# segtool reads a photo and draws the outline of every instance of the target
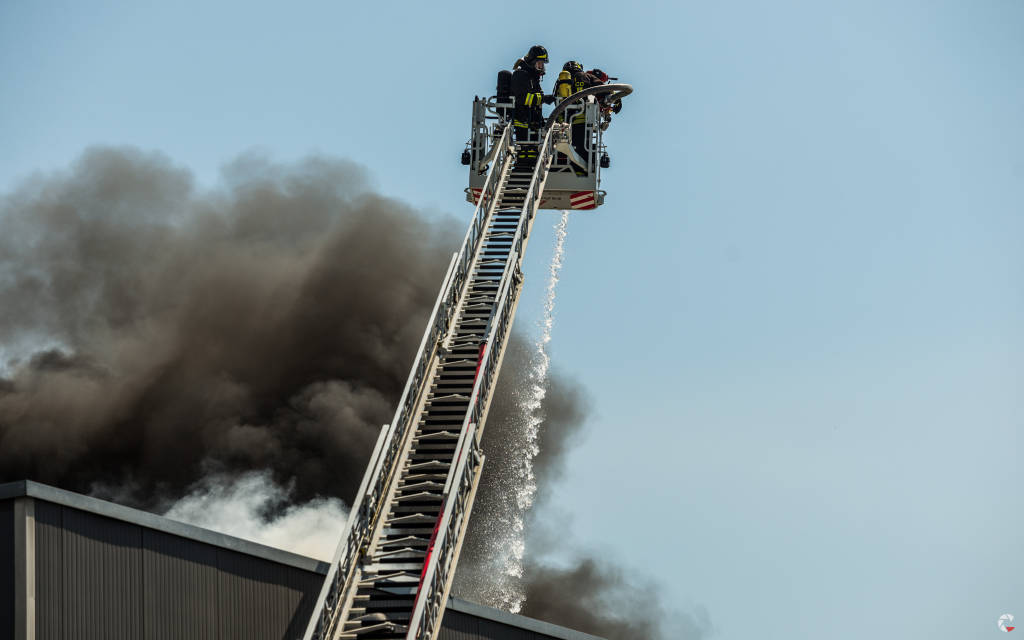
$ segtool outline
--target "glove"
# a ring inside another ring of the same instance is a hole
[[[599,69],[596,68],[588,72],[588,73],[592,75],[596,78],[602,83],[608,82],[609,77],[606,73]]]
[[[552,95],[544,95],[542,99],[542,103],[545,104],[551,104],[555,103],[557,99],[556,96]]]

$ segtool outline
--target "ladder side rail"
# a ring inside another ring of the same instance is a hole
[[[445,601],[453,569],[452,560],[458,553],[456,546],[461,541],[460,530],[464,525],[471,506],[470,497],[474,495],[474,482],[478,477],[484,458],[479,442],[477,423],[472,423],[466,431],[469,436],[460,451],[458,462],[450,476],[449,483],[454,485],[454,490],[445,496],[445,506],[437,527],[437,538],[430,550],[429,565],[421,580],[414,610],[407,629],[406,640],[433,640],[444,612]]]
[[[480,172],[491,164],[501,148],[497,142],[491,145],[486,154],[481,154],[480,159],[476,164],[471,165],[472,169]],[[489,137],[497,136],[497,132],[496,132]],[[467,187],[466,192],[470,191],[470,187]],[[507,130],[508,125],[506,125]]]
[[[503,275],[497,299],[497,313],[493,316],[490,329],[485,335],[486,344],[492,347],[485,350],[456,449],[456,466],[449,475],[446,482],[443,514],[437,528],[438,533],[432,549],[428,550],[428,559],[416,598],[415,607],[408,626],[407,640],[431,640],[443,612],[444,596],[449,586],[451,561],[458,552],[459,530],[463,525],[465,512],[472,506],[465,499],[472,491],[472,478],[476,470],[476,462],[480,457],[480,420],[486,408],[500,358],[492,355],[496,352],[495,345],[504,344],[511,322],[511,310],[514,305],[513,287],[520,275],[518,268],[518,255],[513,252],[509,257],[509,265]],[[474,462],[473,467],[467,467],[468,460]]]
[[[454,256],[440,294],[421,344],[419,354],[392,422],[392,431],[400,430],[403,436],[413,419],[419,391],[429,370],[431,357],[424,355],[431,352],[448,332],[450,321],[461,293],[462,285],[466,280],[471,259],[482,236],[483,227],[490,214],[490,205],[494,202],[497,189],[496,184],[485,190],[487,198],[482,196],[474,214],[474,218],[459,253]],[[383,482],[383,470],[394,466],[394,459],[401,448],[401,438],[391,438],[387,456],[377,462],[375,474],[378,478],[377,487],[381,489],[372,493],[380,501],[387,483]],[[493,166],[488,175],[488,182],[498,183],[502,176]],[[383,505],[378,503],[378,512]]]
[[[484,234],[487,222],[497,201],[497,195],[505,175],[506,166],[511,150],[511,127],[506,127],[500,140],[497,144],[499,151],[491,164],[469,228],[458,254],[456,277],[447,297],[457,302],[462,290],[462,286],[468,278],[473,259]],[[449,307],[450,312],[454,310],[455,303]]]
[[[495,378],[500,357],[491,357],[496,352],[501,353],[511,324],[512,314],[521,279],[520,262],[525,242],[540,203],[540,197],[554,150],[552,129],[548,128],[542,140],[533,176],[524,200],[523,213],[517,226],[510,255],[503,274],[496,303],[497,310],[490,319],[485,334],[485,349],[456,450],[460,456],[467,446],[479,448],[478,438],[483,429],[473,429],[474,441],[467,441],[470,432],[469,425],[480,424],[489,403],[491,384]],[[456,530],[449,539],[448,532],[453,522],[463,523],[461,516],[452,521],[452,510],[463,503],[463,475],[454,469],[446,481],[443,515],[437,526],[438,535],[427,561],[417,594],[415,607],[408,626],[407,640],[432,640],[444,608],[443,598],[448,588],[448,573],[450,561],[458,554],[457,546],[461,538]],[[463,508],[455,513],[461,515]]]
[[[453,253],[431,316],[434,321],[428,324],[421,342],[417,356],[393,421],[382,428],[347,520],[346,527],[338,546],[314,609],[314,615],[304,635],[304,640],[326,637],[325,632],[329,631],[338,609],[344,606],[346,599],[343,589],[355,567],[355,561],[359,551],[365,544],[373,528],[373,521],[380,508],[374,508],[382,495],[381,486],[385,486],[383,471],[396,441],[402,439],[402,434],[395,436],[402,406],[406,404],[414,386],[421,386],[421,381],[438,340],[439,312],[444,295],[450,285],[456,257]]]
[[[494,365],[498,362],[498,358],[492,356],[495,351],[494,347],[498,338],[503,338],[510,316],[509,310],[513,305],[513,300],[509,293],[519,275],[516,266],[517,255],[513,252],[510,256],[509,264],[514,266],[507,268],[503,275],[496,301],[497,311],[489,322],[484,334],[486,347],[478,367],[478,374],[471,394],[467,412],[460,429],[460,435],[456,448],[456,452],[462,451],[468,438],[468,426],[474,423],[478,424],[488,397],[494,373]],[[443,493],[447,494],[451,490],[454,474],[449,474]]]
[[[487,180],[492,183],[480,200],[460,251],[452,260],[452,270],[439,297],[432,320],[428,325],[429,339],[425,336],[420,355],[407,384],[392,423],[398,426],[399,436],[390,440],[387,456],[377,463],[375,474],[378,479],[372,494],[376,508],[372,522],[368,522],[367,536],[374,530],[378,515],[385,506],[387,491],[406,435],[416,418],[415,409],[424,384],[432,362],[432,357],[421,357],[429,350],[432,356],[435,349],[449,332],[449,326],[459,300],[472,263],[472,257],[476,252],[488,219],[497,201],[495,197],[504,173],[492,167]],[[508,152],[500,156],[498,166],[502,166]],[[382,472],[386,469],[389,473],[386,479]],[[417,394],[408,393],[415,389]]]
[[[531,182],[523,201],[523,213],[517,226],[512,243],[512,250],[519,260],[521,260],[530,229],[540,203],[540,198],[547,175],[548,166],[551,162],[554,154],[553,133],[553,128],[549,127],[540,146],[536,165]]]
[[[458,301],[474,255],[483,236],[484,227],[494,205],[510,152],[510,127],[506,129],[500,141],[501,148],[495,162],[489,170],[484,189],[459,253],[454,255],[425,332],[419,351],[394,417],[388,428],[384,443],[370,462],[343,533],[309,625],[303,640],[322,640],[344,607],[348,589],[344,589],[354,568],[356,557],[374,531],[377,518],[383,509],[388,485],[410,425],[415,418],[412,414],[429,368],[434,350],[448,331],[451,318]]]
[[[491,355],[502,348],[511,322],[510,310],[514,305],[515,296],[510,295],[512,285],[521,279],[520,265],[521,251],[525,244],[525,239],[540,203],[540,197],[548,166],[553,156],[553,136],[549,127],[541,144],[536,167],[524,200],[523,212],[513,238],[512,249],[502,279],[496,301],[497,311],[489,321],[485,337],[486,348],[480,364],[480,372],[475,383],[456,449],[460,456],[467,446],[480,447],[476,440],[481,430],[472,429],[474,441],[467,441],[470,431],[468,426],[477,424],[486,409],[491,385],[500,359]],[[460,498],[463,493],[462,457],[446,482],[443,515],[438,524],[438,536],[427,562],[417,595],[415,607],[408,627],[407,640],[432,640],[439,619],[443,610],[443,595],[447,589],[449,562],[459,550],[455,548],[460,537],[456,531],[450,540],[448,534],[453,522],[461,522],[461,518],[452,519],[452,512],[461,502]],[[459,508],[455,516],[462,514]]]
[[[331,621],[343,583],[353,567],[352,559],[358,546],[358,538],[352,534],[354,521],[358,514],[355,503],[346,520],[346,528],[332,560],[319,595],[314,607],[314,615],[303,637],[308,640],[315,634],[321,635],[330,628]],[[357,501],[361,499],[369,480],[373,463],[379,456],[391,425],[385,424],[381,429],[371,457],[371,464],[367,468],[357,494]]]
[[[422,576],[413,613],[408,626],[407,640],[431,640],[444,607],[443,594],[448,590],[450,561],[458,553],[457,544],[461,538],[457,530],[449,537],[449,531],[454,523],[462,527],[464,510],[472,506],[465,504],[465,496],[472,492],[473,486],[464,487],[465,461],[479,446],[479,428],[470,430],[469,426],[478,424],[486,409],[499,358],[490,355],[502,349],[511,321],[510,309],[514,306],[515,296],[510,295],[514,283],[522,277],[519,267],[525,239],[540,203],[540,198],[548,167],[553,157],[553,139],[550,127],[542,139],[535,169],[524,202],[523,211],[512,244],[512,251],[503,274],[496,303],[497,310],[489,321],[489,331],[485,332],[485,344],[491,346],[484,352],[456,450],[461,456],[447,478],[442,516],[437,526],[437,535]],[[466,440],[471,430],[474,435],[472,440]]]

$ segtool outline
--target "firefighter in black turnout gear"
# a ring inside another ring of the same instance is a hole
[[[557,99],[562,99],[588,88],[601,84],[601,80],[590,72],[585,72],[582,64],[576,61],[570,60],[564,64],[556,83],[554,93]],[[571,127],[572,145],[579,156],[585,160],[589,157],[586,147],[586,138],[585,113],[581,111],[571,117]],[[586,167],[580,167],[576,170],[577,175],[586,175]],[[584,105],[577,103],[575,107],[581,107]]]
[[[544,73],[545,65],[549,60],[547,51],[543,46],[535,45],[529,51],[525,57],[516,61],[511,78],[511,92],[514,98],[513,123],[516,143],[540,143],[540,132],[544,122],[541,105],[553,102],[554,96],[544,96],[540,81]],[[519,144],[516,164],[520,166],[528,166],[536,163],[538,144]]]
[[[557,100],[561,100],[588,88],[604,84],[610,80],[609,76],[600,69],[585,71],[583,65],[576,61],[570,60],[564,64],[555,85],[554,94]],[[571,116],[571,129],[572,145],[574,149],[581,158],[588,160],[586,120],[585,112],[578,111]],[[602,97],[597,99],[601,109],[605,114],[618,113],[621,109],[621,100],[617,100],[612,104],[607,104]],[[576,175],[586,175],[586,167],[577,167]],[[583,103],[578,103],[571,108],[582,109]],[[602,129],[607,126],[607,119],[602,125]]]

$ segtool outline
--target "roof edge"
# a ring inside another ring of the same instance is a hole
[[[22,497],[29,497],[61,505],[141,526],[282,564],[325,575],[329,567],[329,563],[259,543],[182,522],[163,516],[136,509],[29,480],[0,484],[0,500]]]
[[[531,631],[562,640],[606,640],[603,638],[525,616],[451,597],[448,602],[447,608],[452,610]]]

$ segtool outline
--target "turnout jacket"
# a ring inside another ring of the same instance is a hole
[[[559,99],[564,98],[590,87],[602,84],[601,81],[591,74],[585,71],[571,72],[564,70],[560,73],[555,85],[555,94]],[[585,115],[581,113],[574,116],[572,121],[575,124],[585,123]]]
[[[537,70],[522,63],[518,63],[511,77],[511,92],[514,97],[515,102],[513,118],[513,124],[518,127],[538,127],[544,123],[541,107],[542,103],[551,100],[545,97],[540,82],[541,75]]]

